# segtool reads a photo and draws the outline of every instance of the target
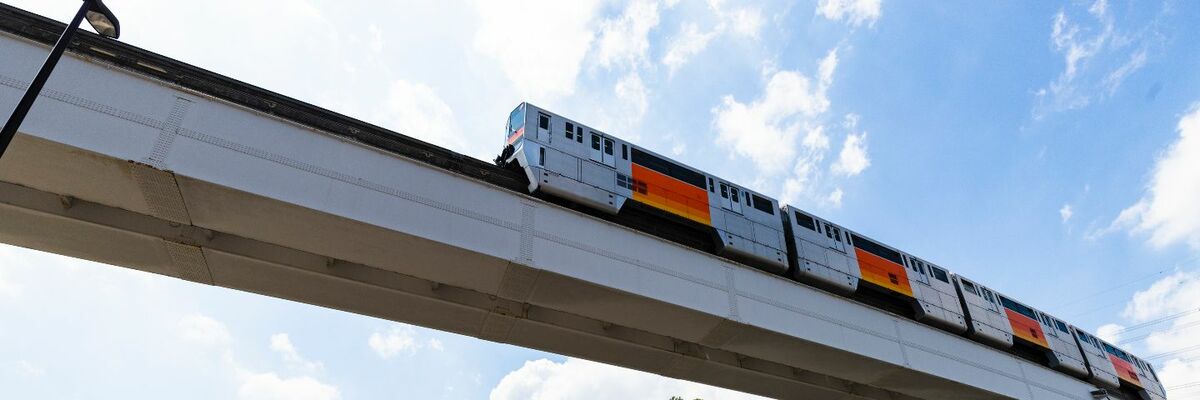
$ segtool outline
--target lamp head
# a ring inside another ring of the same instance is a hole
[[[103,4],[102,0],[83,0],[90,5],[85,17],[98,34],[113,39],[117,39],[120,34],[120,29],[119,22],[115,15]]]

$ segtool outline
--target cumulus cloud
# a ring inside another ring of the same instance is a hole
[[[1073,208],[1070,204],[1065,204],[1057,211],[1060,215],[1061,222],[1064,223],[1068,222],[1072,217],[1074,213]]]
[[[774,173],[783,170],[795,157],[795,140],[807,122],[828,109],[830,103],[825,93],[830,82],[828,78],[833,68],[825,65],[836,66],[836,50],[832,50],[822,62],[820,69],[821,80],[815,82],[797,71],[778,71],[772,74],[760,98],[748,103],[739,102],[732,96],[725,96],[719,106],[712,111],[716,115],[714,123],[718,136],[717,140],[719,145],[732,147],[737,154],[751,159],[758,168],[768,173]]]
[[[838,48],[834,48],[818,61],[814,79],[796,71],[775,69],[769,65],[763,71],[768,80],[759,98],[745,103],[725,95],[721,104],[713,109],[717,146],[730,149],[731,156],[741,157],[755,166],[759,175],[756,180],[764,185],[780,184],[783,201],[792,203],[803,202],[838,207],[845,193],[837,186],[838,180],[858,175],[870,166],[866,133],[857,129],[859,118],[856,114],[846,114],[840,127],[845,130],[841,149],[833,163],[826,162],[831,145],[831,129],[826,122],[831,104],[827,94],[839,62]]]
[[[756,396],[680,380],[665,378],[661,376],[573,358],[560,363],[545,359],[528,361],[520,368],[507,374],[490,393],[489,400],[562,399],[668,399],[675,395],[688,399],[698,398],[711,399],[764,399]]]
[[[1101,339],[1109,343],[1119,343],[1122,338],[1120,334],[1125,327],[1121,325],[1111,323],[1100,326],[1096,331],[1096,336]]]
[[[1176,243],[1185,243],[1194,249],[1200,249],[1200,205],[1200,161],[1200,103],[1196,103],[1179,121],[1177,127],[1179,137],[1158,159],[1153,170],[1153,175],[1144,195],[1139,201],[1122,211],[1108,230],[1125,229],[1138,234],[1148,234],[1150,243],[1157,247],[1162,247]]]
[[[659,14],[658,5],[655,1],[640,0],[629,4],[620,16],[615,19],[600,21],[599,38],[597,45],[596,56],[601,66],[610,67],[616,64],[633,65],[643,62],[649,45],[648,33],[659,24]]]
[[[372,116],[373,122],[408,136],[458,151],[466,151],[466,142],[457,124],[452,110],[431,87],[421,83],[415,83],[397,79],[390,84],[385,99]]]
[[[870,166],[870,160],[867,154],[866,141],[866,133],[847,135],[838,159],[831,167],[833,172],[846,176],[852,176],[857,175]]]
[[[288,334],[284,333],[280,333],[271,336],[270,340],[269,349],[279,354],[290,367],[300,372],[309,373],[315,372],[323,368],[322,364],[310,361],[301,356],[296,348],[292,343]]]
[[[817,14],[833,21],[842,21],[851,26],[857,27],[863,24],[873,25],[876,20],[878,20],[881,14],[881,0],[821,0],[818,4],[816,10]]]
[[[332,400],[341,398],[340,392],[336,387],[321,382],[313,378],[305,376],[289,378],[282,378],[274,373],[255,373],[243,371],[240,375],[241,383],[238,390],[238,398],[246,400]]]
[[[228,330],[224,324],[207,316],[196,314],[183,317],[177,324],[178,333],[180,339],[186,342],[208,346],[223,346],[228,344],[231,340],[231,336]]]
[[[1144,340],[1148,353],[1155,354],[1174,353],[1166,357],[1165,361],[1151,359],[1151,363],[1161,361],[1161,367],[1156,370],[1164,386],[1168,388],[1192,382],[1200,371],[1200,357],[1195,357],[1195,352],[1176,352],[1182,349],[1195,348],[1200,345],[1200,335],[1195,334],[1195,328],[1200,325],[1200,316],[1191,311],[1200,309],[1200,271],[1180,271],[1156,281],[1147,288],[1136,293],[1122,312],[1122,316],[1134,322],[1140,322],[1150,333],[1140,332],[1136,337],[1128,340]],[[1168,389],[1168,398],[1174,398],[1183,394],[1181,389],[1173,393]]]
[[[1069,16],[1066,10],[1059,10],[1052,19],[1050,42],[1053,49],[1063,58],[1064,68],[1055,80],[1035,92],[1037,103],[1033,115],[1039,118],[1051,112],[1078,109],[1091,104],[1095,99],[1113,95],[1125,79],[1146,65],[1147,59],[1146,42],[1135,35],[1125,35],[1117,30],[1115,19],[1108,7],[1106,0],[1096,0],[1087,9],[1088,16],[1079,21]]]
[[[512,2],[490,1],[478,1],[474,3],[481,20],[474,37],[474,49],[480,53],[495,59],[516,90],[524,97],[538,101],[573,94],[580,66],[595,37],[594,17],[599,2],[593,0],[579,1],[533,0],[517,5]],[[528,42],[529,38],[537,38],[538,57],[531,57],[528,52],[513,50],[522,47],[517,44]]]
[[[20,292],[20,286],[6,279],[5,275],[3,270],[0,270],[0,297],[16,297]]]
[[[424,347],[437,351],[444,351],[444,344],[436,338],[431,338],[423,342],[414,328],[407,325],[396,325],[384,331],[378,331],[371,334],[367,342],[369,347],[381,358],[388,359],[404,354],[412,355]]]
[[[673,75],[679,68],[688,62],[691,58],[705,49],[710,41],[720,32],[701,32],[698,26],[694,23],[689,22],[682,25],[679,33],[670,40],[667,51],[662,58],[662,63],[668,67],[668,72]]]

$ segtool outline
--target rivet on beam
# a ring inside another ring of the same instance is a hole
[[[73,196],[65,195],[60,195],[59,197],[61,205],[64,211],[71,209],[74,205],[76,200]]]

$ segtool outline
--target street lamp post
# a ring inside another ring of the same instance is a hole
[[[104,4],[101,0],[84,0],[76,15],[60,37],[43,65],[0,132],[0,158],[4,153],[34,102],[37,98],[47,79],[72,39],[82,20],[86,18],[90,24],[100,35],[114,39],[118,38],[120,31],[118,20]]]

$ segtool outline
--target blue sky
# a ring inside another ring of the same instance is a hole
[[[1199,314],[1122,333],[1120,328],[1200,307],[1200,62],[1200,9],[1190,2],[1099,1],[1012,3],[899,2],[872,0],[777,1],[500,2],[206,1],[188,6],[147,0],[108,0],[123,22],[123,41],[484,159],[499,152],[503,121],[512,106],[525,99],[782,199],[935,262],[1099,334],[1127,344],[1145,357],[1200,344]],[[0,330],[0,394],[15,398],[170,397],[311,398],[569,398],[583,395],[563,388],[580,387],[617,397],[666,398],[673,393],[726,399],[744,395],[524,349],[9,247],[0,247],[0,318],[22,328]],[[1200,351],[1153,359],[1168,386],[1187,384],[1200,376]],[[76,0],[14,0],[9,3],[61,20],[72,15]],[[1174,399],[1200,394],[1185,387]]]

